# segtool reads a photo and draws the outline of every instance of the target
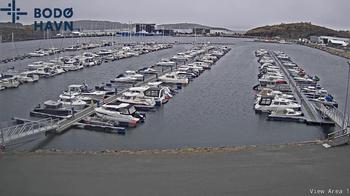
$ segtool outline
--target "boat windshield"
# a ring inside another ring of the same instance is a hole
[[[159,90],[148,90],[150,91],[146,91],[145,94],[146,96],[151,97],[158,97],[159,95]]]
[[[136,108],[133,106],[131,106],[128,110],[130,115],[131,114],[132,114],[136,112]]]

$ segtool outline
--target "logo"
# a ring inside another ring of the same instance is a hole
[[[16,7],[16,3],[15,0],[12,0],[12,3],[8,3],[8,7],[6,8],[0,8],[0,11],[4,11],[8,13],[6,14],[12,17],[12,23],[16,23],[17,20],[19,20],[21,15],[26,15],[29,13],[21,11],[19,10],[21,9]]]
[[[65,21],[69,19],[73,16],[73,8],[67,8],[63,9],[59,8],[35,8],[34,11],[34,17],[37,21],[34,21],[34,30],[49,31],[47,30],[54,31],[59,31],[63,30],[67,31],[68,30],[73,31],[73,21]]]

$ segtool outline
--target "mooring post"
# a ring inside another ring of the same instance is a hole
[[[350,80],[349,76],[350,78],[350,61],[347,62],[349,66],[348,67],[347,83],[346,90],[346,96],[345,103],[344,114],[343,114],[344,116],[342,124],[342,128],[341,126],[342,129],[346,129],[345,124],[346,119],[347,121],[346,116],[347,110],[348,98],[349,84]]]
[[[5,149],[5,143],[4,136],[3,129],[1,129],[1,136],[2,142],[0,146],[1,149]]]

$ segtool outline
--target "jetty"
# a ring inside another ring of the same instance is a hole
[[[325,107],[322,103],[312,102],[301,92],[301,88],[297,84],[281,61],[279,60],[274,52],[269,51],[270,56],[272,57],[276,64],[281,69],[283,74],[287,80],[296,99],[301,105],[304,116],[303,118],[307,124],[314,125],[329,126],[336,126],[336,131],[329,134],[326,139],[326,143],[330,146],[336,146],[345,144],[349,142],[350,137],[350,130],[348,122],[348,117],[343,114],[338,108],[332,107]]]

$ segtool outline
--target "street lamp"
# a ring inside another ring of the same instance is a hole
[[[345,103],[344,114],[342,125],[342,129],[344,130],[346,129],[345,125],[346,117],[347,110],[348,98],[349,85],[350,79],[350,61],[347,62],[349,66],[348,69],[347,80],[346,95]]]

